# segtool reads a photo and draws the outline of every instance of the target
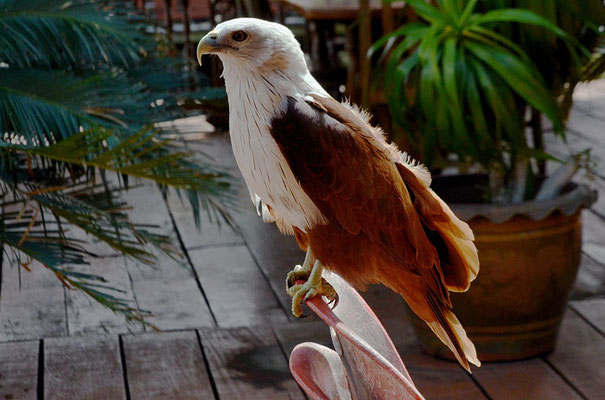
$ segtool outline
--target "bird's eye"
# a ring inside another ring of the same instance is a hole
[[[242,42],[248,38],[248,34],[245,32],[240,30],[233,33],[232,38],[234,40],[238,42]]]

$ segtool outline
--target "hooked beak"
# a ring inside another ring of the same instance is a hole
[[[211,53],[219,47],[216,33],[211,31],[201,39],[197,47],[197,59],[200,66],[202,65],[202,55],[206,54]]]

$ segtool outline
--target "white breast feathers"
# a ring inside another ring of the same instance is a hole
[[[313,201],[308,197],[295,177],[282,153],[270,132],[270,121],[282,111],[284,95],[290,95],[293,88],[281,88],[257,75],[248,73],[239,75],[237,70],[231,71],[226,70],[225,74],[237,74],[226,79],[230,113],[229,120],[232,146],[237,163],[247,185],[253,203],[257,204],[257,195],[264,204],[271,208],[271,212],[275,218],[304,231],[316,225],[326,223],[325,219]]]

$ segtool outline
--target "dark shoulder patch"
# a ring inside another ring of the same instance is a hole
[[[350,133],[349,129],[344,125],[324,112],[303,101],[288,96],[286,100],[285,110],[271,121],[270,132],[288,163],[292,171],[301,184],[304,190],[308,192],[308,185],[322,183],[328,185],[333,184],[335,177],[335,172],[333,154],[344,146]]]

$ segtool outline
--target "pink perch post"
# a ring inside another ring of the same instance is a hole
[[[289,364],[292,375],[307,394],[314,400],[409,399],[420,400],[424,399],[415,386],[390,338],[374,313],[360,295],[347,283],[336,274],[325,271],[323,276],[335,289],[340,297],[338,305],[334,310],[319,296],[306,301],[307,306],[321,318],[329,326],[335,350],[313,343],[301,343],[294,348],[290,356]]]

